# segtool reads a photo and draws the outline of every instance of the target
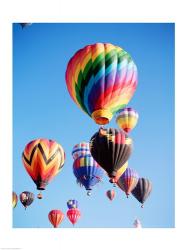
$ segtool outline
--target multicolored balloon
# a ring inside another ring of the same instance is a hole
[[[65,153],[61,145],[56,142],[56,141],[45,139],[37,139],[28,143],[25,148],[23,153],[22,154],[22,160],[25,168],[27,172],[30,176],[36,185],[38,190],[45,190],[47,184],[61,171],[64,164],[65,158]]]
[[[138,182],[139,178],[138,173],[134,170],[130,168],[127,168],[123,174],[122,174],[117,183],[118,185],[121,189],[123,191],[126,193],[127,197],[128,199],[128,197],[132,191],[136,186]]]
[[[142,206],[141,207],[143,208],[144,203],[150,194],[152,190],[152,184],[148,179],[144,178],[139,178],[138,182],[136,186],[132,191],[133,196],[141,203],[142,203]]]
[[[80,218],[81,214],[78,208],[71,208],[73,209],[69,209],[67,212],[67,216],[70,221],[74,226],[75,222],[76,224],[79,218]]]
[[[12,204],[13,208],[15,208],[17,204],[18,200],[17,194],[14,192],[12,192]]]
[[[21,193],[20,196],[20,201],[25,208],[25,209],[33,203],[34,199],[34,194],[31,192],[25,191]]]
[[[55,229],[56,228],[59,227],[59,226],[63,220],[64,219],[64,215],[62,211],[61,210],[57,210],[57,209],[55,210],[51,210],[48,215],[48,218],[51,223]]]
[[[112,201],[114,199],[115,195],[115,191],[113,190],[108,190],[106,193],[106,195],[109,199],[110,200]]]
[[[78,208],[78,201],[76,200],[68,200],[67,203],[68,208],[70,209],[74,208]]]
[[[132,139],[131,139],[122,131],[118,129],[108,128],[109,129],[100,128],[98,132],[93,135],[90,141],[90,151],[93,157],[107,173],[111,180],[109,181],[113,182],[113,180],[116,175],[118,170],[127,162],[131,154],[132,150]]]
[[[77,51],[68,63],[66,73],[66,83],[70,95],[76,104],[98,124],[103,125],[109,123],[116,111],[126,106],[132,97],[137,87],[137,68],[130,55],[120,47],[107,43],[97,43],[95,44],[89,45]]]
[[[79,183],[84,186],[87,191],[88,189],[87,195],[90,195],[91,193],[92,187],[94,186],[101,181],[105,172],[93,158],[91,155],[84,155],[86,156],[81,156],[74,161],[73,168],[73,172],[78,182]]]
[[[138,121],[139,116],[137,112],[137,110],[136,112],[133,108],[127,107],[129,108],[125,108],[118,111],[116,119],[116,123],[118,124],[119,128],[120,128],[126,132],[127,133],[129,133],[136,125]]]
[[[87,142],[79,142],[81,143],[77,144],[73,147],[72,154],[74,160],[81,156],[83,156],[89,154],[90,154],[89,143]]]

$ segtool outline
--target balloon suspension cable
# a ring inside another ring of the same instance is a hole
[[[102,125],[101,124],[100,129],[105,129],[104,125]]]

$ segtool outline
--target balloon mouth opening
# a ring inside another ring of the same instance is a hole
[[[99,109],[99,110],[94,111],[91,116],[98,125],[105,125],[109,123],[112,118],[113,114],[108,110],[103,109]]]
[[[44,182],[40,182],[39,184],[38,182],[37,189],[38,190],[45,190],[46,184],[48,183]]]
[[[126,133],[128,133],[132,130],[130,128],[127,128],[123,129]]]

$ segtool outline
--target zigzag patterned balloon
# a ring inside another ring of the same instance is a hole
[[[74,55],[69,61],[66,72],[66,82],[69,93],[76,104],[86,113],[93,118],[96,123],[102,125],[109,123],[115,113],[120,109],[126,106],[132,97],[137,87],[137,68],[130,55],[120,47],[107,43],[97,43],[95,44],[86,46],[78,51]]]
[[[61,145],[56,142],[52,140],[44,139],[36,139],[27,144],[22,155],[22,160],[25,168],[27,172],[36,184],[38,190],[45,190],[46,185],[59,173],[62,168],[64,164],[65,158],[65,153]]]

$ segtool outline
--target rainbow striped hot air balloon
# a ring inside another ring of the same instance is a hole
[[[12,192],[12,205],[14,209],[17,205],[18,199],[18,198],[17,194],[14,192]]]
[[[60,172],[64,164],[65,158],[65,154],[63,149],[60,144],[52,140],[44,139],[36,139],[27,144],[22,155],[22,160],[25,168],[27,172],[35,183],[37,187],[38,190],[45,190],[46,185]]]
[[[137,68],[130,55],[120,47],[107,43],[96,43],[85,47],[76,52],[67,65],[66,76],[66,82],[69,93],[76,104],[96,122],[97,124],[102,125],[109,123],[116,111],[126,106],[132,97],[137,87]]]
[[[119,128],[123,129],[126,133],[129,133],[136,125],[138,121],[139,116],[137,112],[137,110],[136,112],[133,108],[127,107],[129,108],[125,108],[118,111],[116,119],[116,123],[118,124]]]

